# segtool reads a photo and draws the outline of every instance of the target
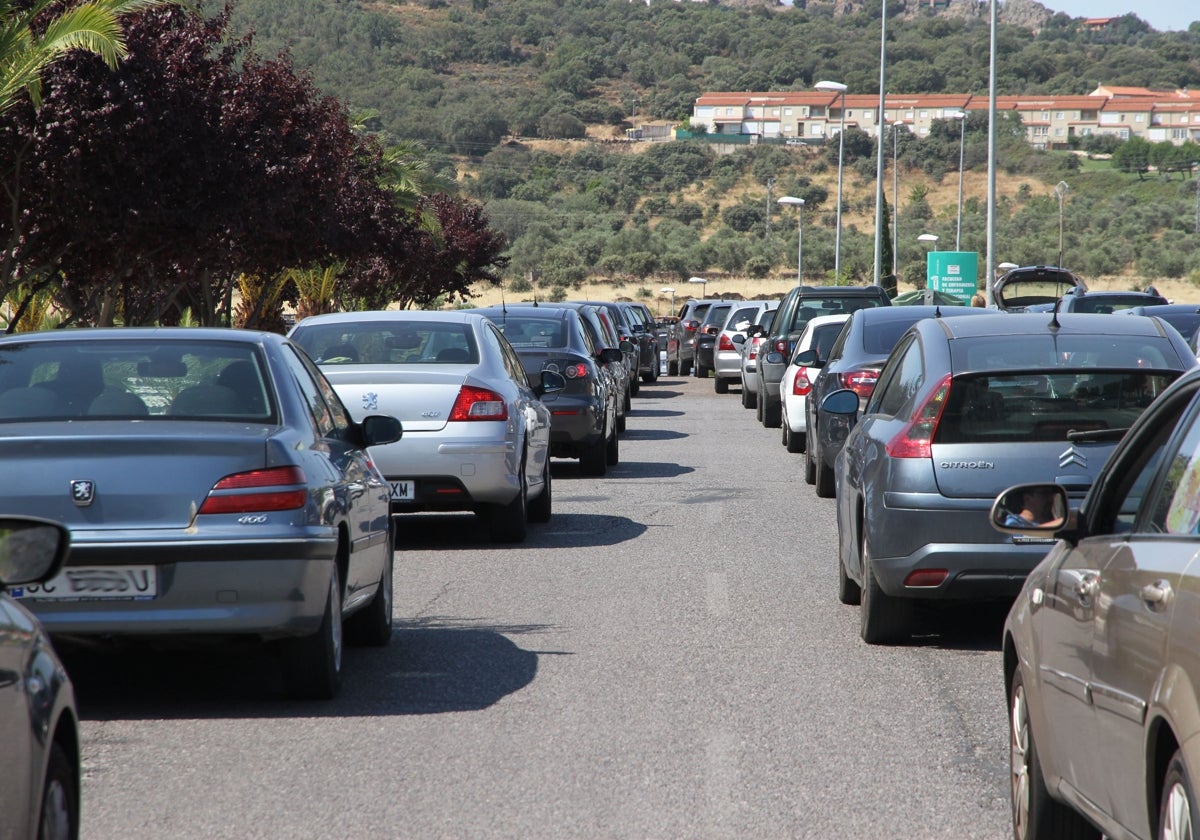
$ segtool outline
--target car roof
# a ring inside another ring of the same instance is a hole
[[[259,344],[269,340],[283,340],[284,336],[271,332],[236,328],[214,327],[84,327],[15,333],[0,336],[0,343],[18,343],[33,340],[41,342],[116,341],[130,339],[189,340],[228,341]]]
[[[878,297],[883,288],[877,285],[859,286],[818,286],[800,285],[800,292],[801,296],[832,296],[855,297]]]
[[[544,316],[548,313],[553,313],[553,317],[566,318],[566,313],[578,311],[576,307],[559,303],[547,303],[543,304],[494,305],[473,310],[490,318],[509,314],[529,316],[540,315]]]
[[[986,310],[977,310],[983,313],[983,317],[937,319],[941,327],[950,338],[982,337],[1000,335],[1043,335],[1055,329],[1058,335],[1071,334],[1110,334],[1160,336],[1165,334],[1161,322],[1151,318],[1115,318],[1107,314],[1085,313],[1059,313],[1056,318],[1050,313],[1005,313]],[[1058,328],[1051,326],[1056,321]]]
[[[851,316],[857,318],[859,323],[873,323],[899,321],[913,321],[925,318],[969,316],[974,317],[999,314],[993,310],[957,305],[908,305],[892,307],[875,307],[856,310]]]
[[[401,322],[425,320],[437,320],[452,323],[465,323],[481,317],[478,311],[471,309],[464,310],[373,310],[323,314],[306,317],[297,323],[296,327],[304,325],[334,323],[392,322]]]
[[[1177,314],[1189,314],[1193,313],[1200,314],[1200,303],[1177,303],[1173,304],[1161,304],[1131,307],[1114,314],[1154,316]]]

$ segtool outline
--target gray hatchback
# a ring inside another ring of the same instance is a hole
[[[902,642],[911,632],[911,609],[918,600],[1012,599],[1048,548],[1048,541],[998,534],[990,525],[989,512],[996,494],[1021,481],[1053,481],[1067,488],[1076,506],[1124,433],[1158,394],[1196,361],[1178,333],[1153,319],[1117,318],[1101,315],[998,314],[987,317],[921,320],[901,338],[882,371],[872,397],[859,418],[859,395],[848,388],[831,393],[823,400],[823,417],[853,426],[835,463],[839,549],[839,600],[849,604],[861,603],[861,636],[869,643]]]

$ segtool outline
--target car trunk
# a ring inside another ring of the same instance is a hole
[[[326,367],[323,371],[356,421],[360,421],[369,414],[388,414],[400,420],[405,433],[439,431],[445,427],[466,378],[463,365],[448,366],[440,365],[435,370],[426,365],[419,368],[373,367],[368,370],[342,370]]]
[[[165,421],[89,423],[86,433],[74,431],[71,423],[5,424],[0,442],[0,459],[9,475],[21,475],[20,492],[0,491],[0,506],[7,513],[51,518],[73,529],[179,529],[189,527],[208,493],[220,479],[230,474],[269,467],[267,451],[272,427],[230,423]],[[79,482],[89,482],[95,493],[90,505],[75,502],[73,492],[87,490]]]
[[[1031,442],[935,444],[931,447],[935,479],[940,493],[947,498],[991,498],[1012,485],[1029,482],[1053,482],[1063,485],[1073,497],[1082,498],[1115,447],[1115,442],[1073,442],[1061,440],[1057,441]]]

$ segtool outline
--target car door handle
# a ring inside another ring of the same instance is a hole
[[[1076,593],[1081,603],[1087,604],[1095,597],[1099,590],[1099,579],[1098,575],[1092,574],[1087,574],[1080,579],[1076,587]]]
[[[1151,605],[1165,605],[1170,601],[1173,595],[1173,591],[1169,582],[1165,580],[1158,580],[1151,584],[1145,585],[1141,590],[1141,596],[1142,600]]]

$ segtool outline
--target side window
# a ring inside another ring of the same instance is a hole
[[[322,394],[320,388],[306,364],[304,359],[294,347],[289,346],[283,355],[298,385],[309,408],[313,423],[319,435],[323,437],[335,436],[337,431],[333,413]]]
[[[880,414],[891,416],[898,414],[912,396],[920,389],[924,382],[924,362],[921,351],[921,347],[915,336],[908,339],[907,346],[898,347],[882,372],[879,383],[864,414]]]
[[[501,356],[503,363],[511,378],[523,387],[529,387],[528,377],[520,360],[514,349],[492,324],[488,323],[484,339],[495,344]]]
[[[841,357],[847,338],[853,318],[847,320],[838,334],[837,338],[825,357],[826,364],[831,363]]]
[[[1196,408],[1191,408],[1189,426],[1176,451],[1169,455],[1166,444],[1176,424],[1167,418],[1155,425],[1161,429],[1148,446],[1149,456],[1137,473],[1124,502],[1116,513],[1117,529],[1123,531],[1133,528],[1137,506],[1136,502],[1146,491],[1165,456],[1170,458],[1161,484],[1146,503],[1147,512],[1141,530],[1157,533],[1192,535],[1200,534],[1200,427]]]
[[[578,330],[581,335],[590,355],[594,358],[599,351],[600,347],[597,338],[594,334],[592,325],[581,315],[573,316]]]

